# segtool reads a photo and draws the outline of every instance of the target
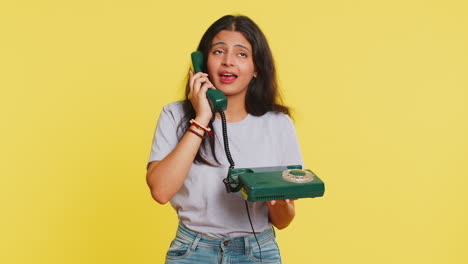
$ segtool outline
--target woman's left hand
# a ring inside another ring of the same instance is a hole
[[[286,228],[290,224],[293,219],[295,215],[295,210],[294,201],[297,199],[288,199],[284,200],[277,200],[267,201],[267,205],[269,210],[269,217],[272,223],[276,228],[281,229]]]

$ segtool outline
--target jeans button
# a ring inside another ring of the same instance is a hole
[[[226,246],[230,243],[227,241],[225,241],[223,242],[224,246]]]

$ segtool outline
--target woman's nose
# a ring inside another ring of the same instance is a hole
[[[227,53],[227,55],[226,53],[224,57],[223,55],[223,64],[227,66],[232,66],[234,61],[231,54]]]

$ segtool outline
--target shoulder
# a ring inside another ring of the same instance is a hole
[[[284,124],[284,125],[289,124],[293,124],[293,122],[289,115],[285,114],[281,112],[270,111],[261,116],[257,117],[258,118],[265,121],[269,123]]]
[[[165,112],[172,113],[176,113],[183,112],[184,110],[184,101],[177,101],[170,103],[163,106],[163,111]]]
[[[179,120],[185,115],[185,111],[184,108],[185,102],[183,101],[176,101],[163,106],[162,110],[161,115],[175,120]]]

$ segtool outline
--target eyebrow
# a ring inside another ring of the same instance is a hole
[[[217,42],[213,44],[212,43],[211,47],[218,45],[227,45],[227,43],[223,42]],[[251,50],[245,46],[241,44],[236,44],[233,46],[238,47],[240,47],[245,49],[249,51]]]

